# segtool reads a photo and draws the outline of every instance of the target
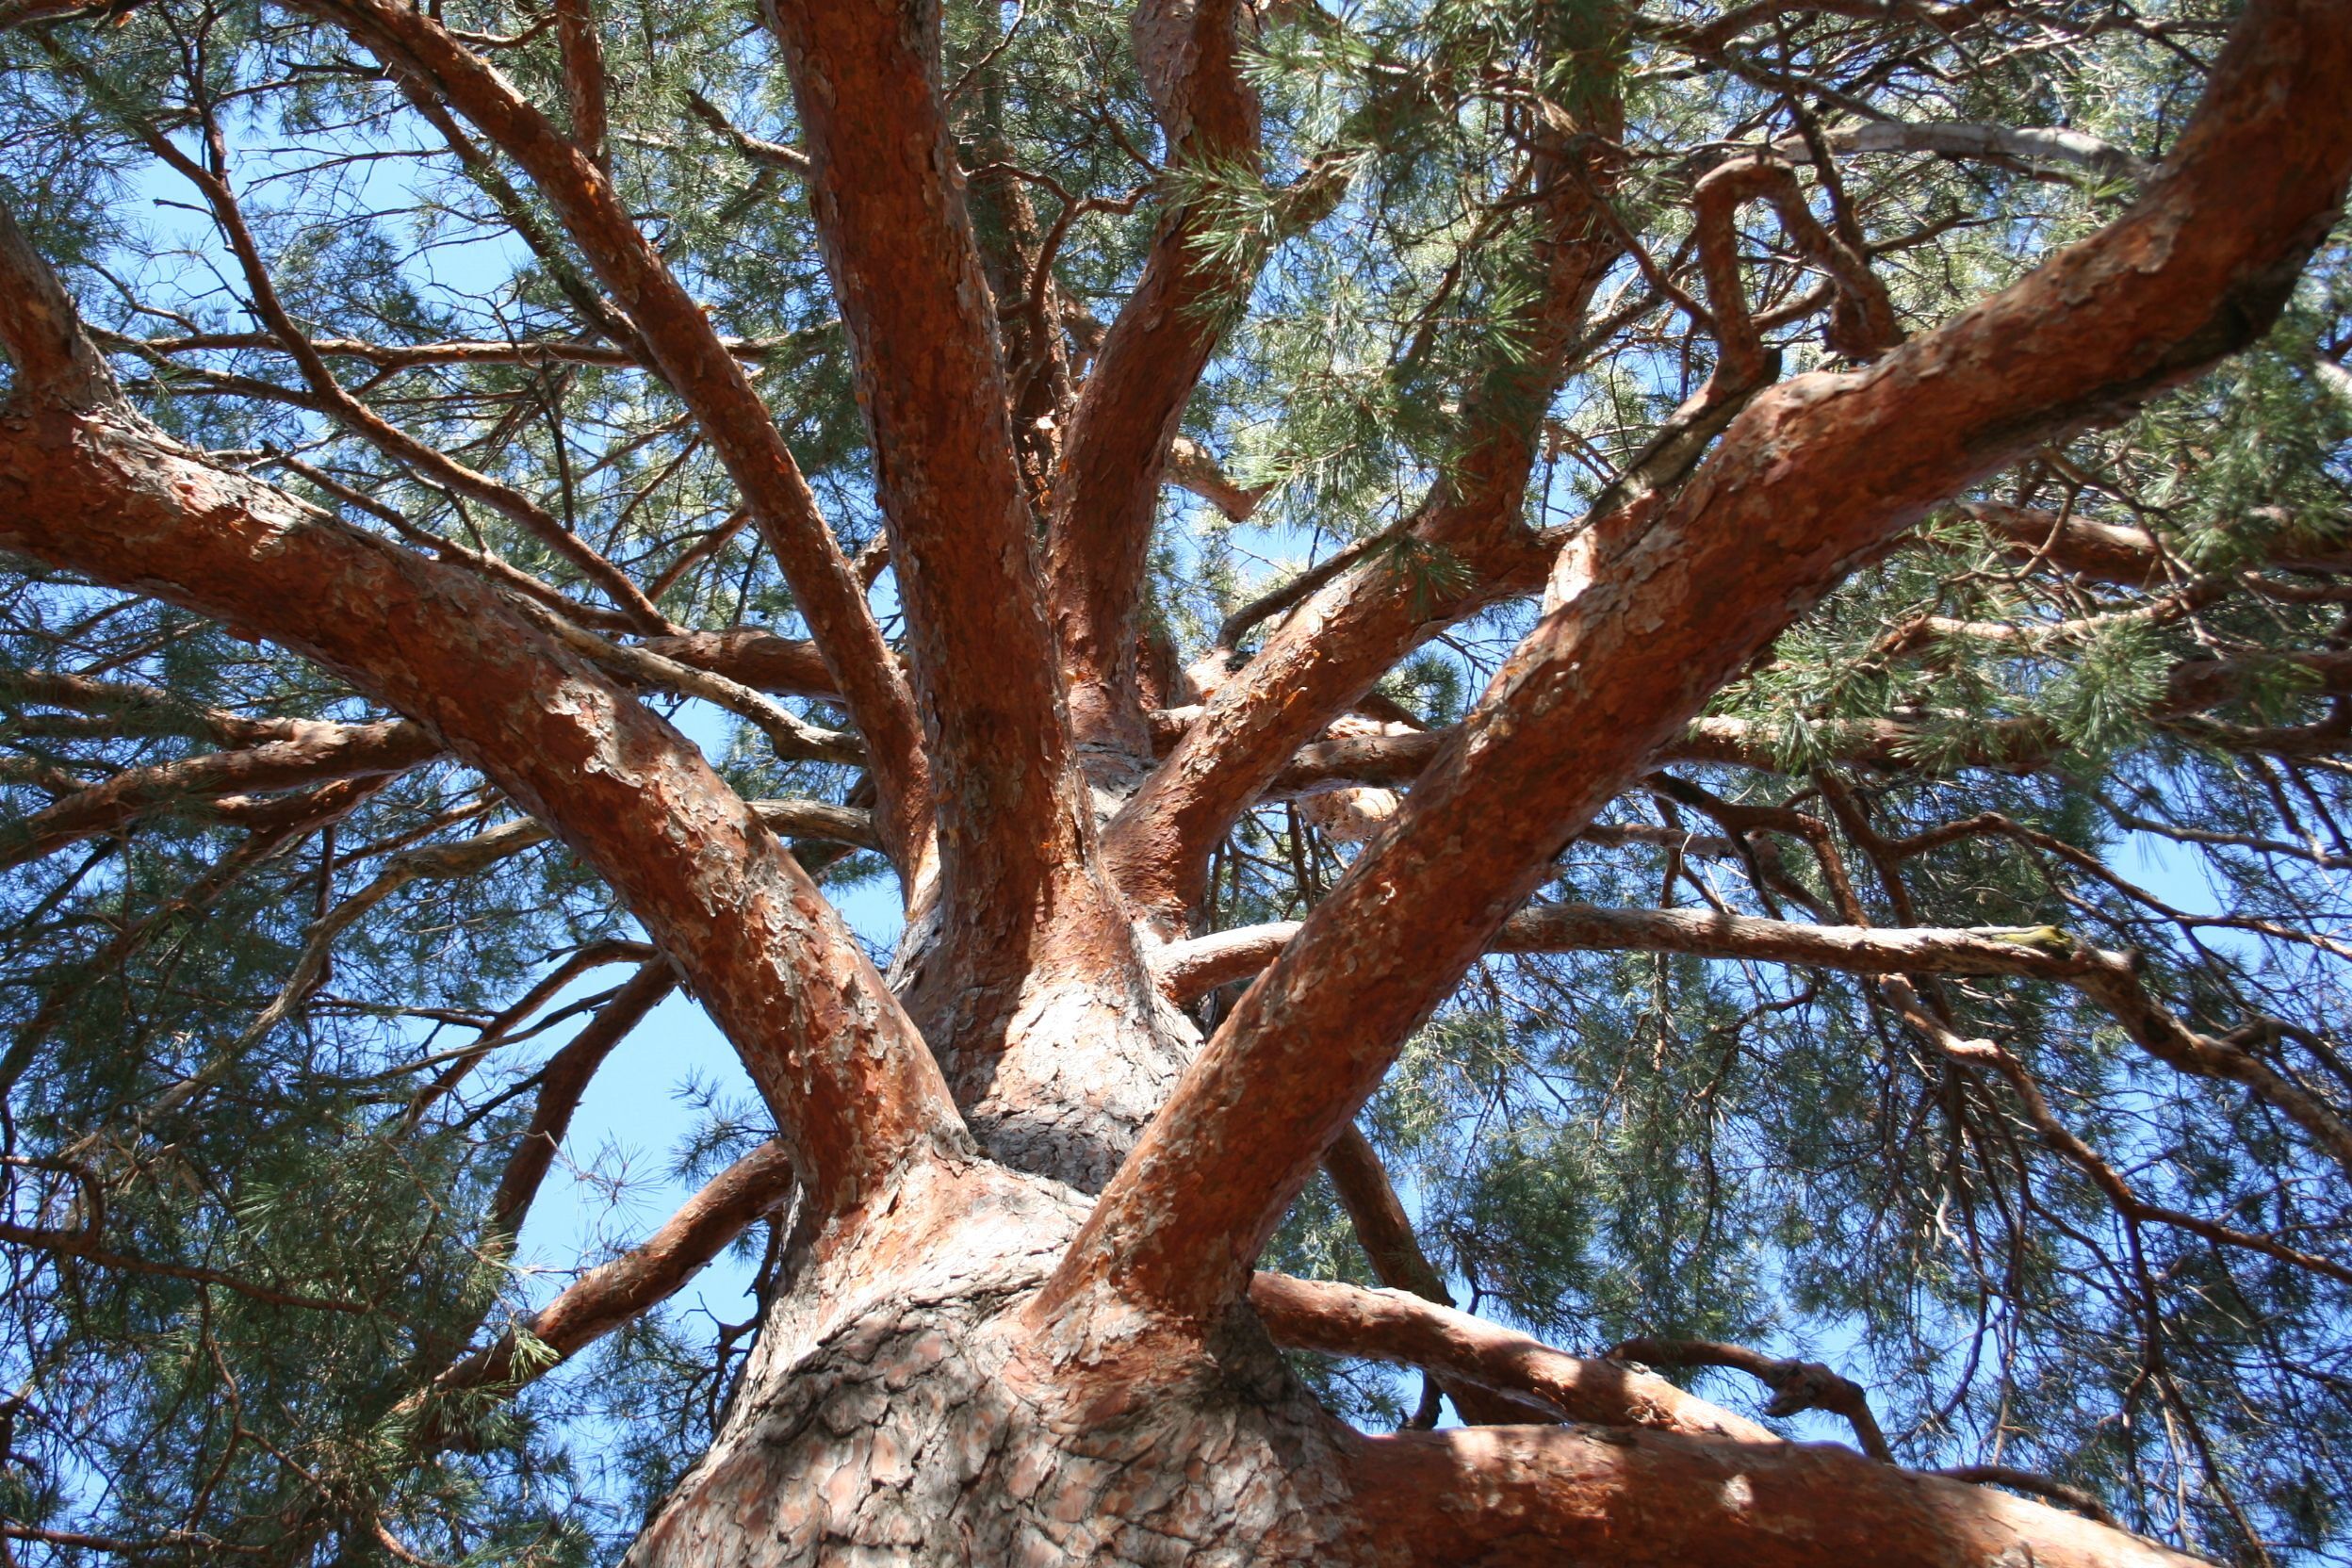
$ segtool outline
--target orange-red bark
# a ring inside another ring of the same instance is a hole
[[[1814,373],[1768,392],[1746,409],[1685,490],[1648,529],[1619,541],[1587,588],[1549,613],[1499,673],[1458,740],[1420,781],[1396,827],[1357,863],[1219,1029],[1100,1202],[1049,1290],[1041,1315],[1114,1297],[1205,1324],[1242,1292],[1257,1250],[1323,1151],[1375,1088],[1401,1042],[1477,957],[1557,853],[1706,701],[1848,570],[1937,502],[2047,436],[2136,405],[2250,340],[2278,313],[2305,259],[2340,211],[2352,165],[2352,102],[2334,87],[2352,73],[2352,29],[2327,0],[2269,0],[2249,11],[2164,173],[2127,215],[2007,290],[1854,374]]]
[[[921,736],[911,695],[867,602],[864,590],[818,511],[815,498],[754,385],[713,325],[635,224],[603,169],[480,58],[426,14],[384,0],[317,0],[313,11],[351,32],[397,71],[420,77],[528,172],[648,349],[656,368],[689,408],[738,486],[786,575],[833,679],[872,749],[885,837],[904,865],[914,865],[929,831],[929,803]]]
[[[155,594],[310,655],[425,727],[558,834],[613,887],[689,977],[785,1128],[821,1206],[850,1204],[910,1155],[962,1146],[962,1132],[929,1053],[837,915],[760,818],[714,775],[692,743],[564,649],[480,580],[329,519],[251,479],[215,467],[127,416],[12,409],[0,416],[0,546],[107,582]]]
[[[1091,826],[1073,755],[995,341],[991,300],[966,207],[937,76],[937,15],[933,8],[783,4],[773,11],[802,113],[811,201],[854,356],[900,596],[907,610],[911,671],[923,708],[939,835],[938,950],[921,959],[909,1001],[944,1047],[988,1049],[1003,1036],[1030,969],[1054,946],[1072,941],[1093,950],[1092,961],[1135,964],[1084,851]]]
[[[1081,743],[1113,754],[1107,772],[1115,777],[1151,757],[1136,656],[1148,555],[1169,445],[1187,401],[1221,335],[1218,302],[1248,286],[1249,270],[1202,253],[1208,217],[1195,204],[1177,204],[1165,214],[1139,279],[1108,331],[1071,417],[1054,485],[1047,557],[1052,609],[1069,686],[1072,722]],[[1134,23],[1142,69],[1163,127],[1168,165],[1196,174],[1246,175],[1256,166],[1259,111],[1255,90],[1242,78],[1238,31],[1246,9],[1233,0],[1188,4],[1144,0]]]

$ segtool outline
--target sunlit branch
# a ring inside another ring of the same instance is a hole
[[[710,770],[691,743],[559,645],[479,580],[332,521],[250,479],[211,466],[157,434],[92,418],[17,421],[0,441],[0,545],[106,581],[133,583],[305,652],[437,733],[534,817],[558,824],[568,845],[607,880],[689,977],[791,1135],[821,1208],[963,1135],[930,1054],[844,927],[770,830]],[[694,823],[690,844],[675,837],[678,822]]]
[[[398,720],[353,726],[316,721],[283,721],[295,727],[287,738],[126,771],[64,798],[11,825],[0,849],[0,869],[19,865],[92,836],[116,830],[160,810],[204,806],[223,796],[291,790],[334,779],[375,777],[400,773],[431,760],[442,750],[440,743],[421,727]]]
[[[428,16],[377,0],[317,0],[311,9],[352,32],[408,74],[432,86],[530,173],[608,288],[629,304],[631,326],[731,474],[793,588],[795,598],[871,755],[881,795],[885,835],[903,865],[920,864],[929,835],[929,789],[912,697],[856,579],[761,399],[708,318],[636,226],[603,172],[481,59]]]
[[[495,1236],[515,1236],[561,1145],[582,1096],[607,1056],[677,985],[676,972],[665,959],[657,958],[644,965],[571,1040],[554,1054],[538,1073],[539,1085],[530,1119],[502,1169],[488,1210],[484,1228]]]
[[[1261,258],[1222,253],[1202,242],[1213,220],[1208,202],[1171,202],[1163,214],[1140,277],[1111,323],[1073,413],[1055,483],[1046,553],[1053,614],[1069,680],[1073,724],[1082,742],[1135,757],[1148,755],[1135,662],[1146,565],[1161,482],[1182,412],[1224,332],[1217,302],[1244,289]],[[1202,178],[1246,178],[1254,173],[1259,152],[1259,104],[1242,70],[1242,35],[1249,10],[1230,0],[1187,5],[1144,0],[1133,19],[1138,61],[1165,137],[1168,162]],[[1198,466],[1179,464],[1174,472],[1200,477]]]
[[[1865,1390],[1822,1364],[1765,1356],[1745,1348],[1708,1341],[1654,1339],[1645,1337],[1622,1342],[1609,1352],[1609,1360],[1671,1367],[1726,1366],[1747,1373],[1774,1391],[1766,1413],[1784,1418],[1810,1410],[1825,1410],[1841,1416],[1852,1428],[1864,1453],[1883,1462],[1893,1462],[1892,1454],[1870,1407]]]
[[[506,1388],[527,1381],[671,1296],[756,1220],[776,1210],[793,1192],[792,1163],[783,1144],[773,1139],[733,1163],[693,1197],[644,1243],[586,1273],[540,1312],[444,1372],[434,1384],[436,1394],[448,1396],[484,1386]]]
[[[2044,438],[2156,395],[2252,338],[2279,309],[2306,256],[2332,221],[2352,172],[2352,106],[2328,83],[2352,65],[2352,38],[2320,8],[2283,1],[2248,11],[2166,173],[2132,212],[1991,300],[1853,374],[1814,373],[1771,390],[1749,406],[1654,528],[1615,551],[1614,568],[1545,618],[1494,680],[1462,736],[1421,780],[1395,828],[1364,854],[1226,1020],[1102,1200],[1033,1314],[1043,1321],[1083,1300],[1120,1299],[1197,1324],[1240,1292],[1249,1262],[1328,1145],[1378,1085],[1397,1051],[1543,876],[1552,858],[1707,700],[1852,568],[1933,506]],[[1253,1150],[1245,1170],[1216,1151]],[[2249,189],[2249,167],[2273,176]]]
[[[1529,1563],[1614,1557],[1638,1539],[1644,1560],[1663,1568],[1697,1568],[1734,1560],[1769,1568],[1843,1561],[1997,1568],[2030,1558],[2038,1568],[2199,1568],[2197,1560],[2099,1524],[1957,1480],[1897,1469],[1835,1446],[1740,1444],[1628,1429],[1479,1427],[1359,1440],[1348,1462],[1367,1537],[1405,1562],[1438,1564],[1478,1556]]]
[[[1438,1302],[1395,1290],[1369,1291],[1337,1282],[1310,1281],[1262,1271],[1252,1275],[1249,1299],[1277,1342],[1290,1348],[1402,1363],[1526,1405],[1531,1401],[1557,1419],[1665,1430],[1764,1445],[1784,1441],[1766,1428],[1695,1397],[1663,1380],[1606,1360],[1582,1360]]]

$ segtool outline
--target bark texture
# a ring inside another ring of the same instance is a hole
[[[769,158],[805,181],[851,352],[906,636],[894,648],[745,368],[616,193],[602,44],[588,0],[557,0],[566,130],[433,15],[384,0],[306,0],[460,137],[460,116],[523,172],[607,295],[571,280],[614,346],[661,376],[725,465],[811,633],[688,631],[530,498],[408,442],[336,383],[329,356],[277,302],[221,165],[190,163],[312,407],[540,533],[612,600],[603,611],[343,522],[156,430],[123,404],[57,280],[0,214],[0,327],[16,376],[0,425],[0,547],[201,613],[308,657],[401,719],[264,728],[88,682],[49,685],[43,700],[219,742],[224,750],[69,788],[0,847],[0,869],[166,808],[318,815],[319,793],[257,806],[245,795],[378,778],[445,756],[480,772],[520,816],[466,841],[395,858],[367,893],[320,916],[305,963],[392,882],[560,840],[645,926],[635,976],[550,1067],[491,1215],[510,1241],[596,1066],[675,983],[688,987],[738,1051],[777,1129],[655,1233],[483,1346],[445,1348],[430,1399],[512,1386],[642,1313],[755,1223],[779,1227],[778,1274],[718,1437],[629,1551],[635,1568],[774,1568],[799,1563],[1600,1563],[2142,1568],[2188,1560],[2116,1530],[1983,1488],[1800,1444],[1623,1364],[1569,1354],[1456,1312],[1353,1120],[1415,1029],[1484,952],[1623,949],[1821,966],[1870,975],[1945,1054],[2008,1074],[2050,1140],[2089,1168],[2013,1057],[1928,1018],[1908,976],[2005,974],[2073,986],[2180,1072],[2245,1085],[2352,1166],[2352,1130],[2239,1038],[2201,1035],[2146,994],[2129,959],[2047,929],[1930,929],[1527,903],[1563,848],[1662,757],[1757,757],[1758,738],[1700,711],[1805,612],[1928,511],[2038,444],[2136,407],[2251,341],[2275,317],[2352,178],[2352,20],[2344,0],[2254,0],[2180,144],[2127,214],[1998,296],[1906,342],[1865,246],[1812,214],[1788,158],[1749,149],[1699,177],[1692,199],[1717,373],[1575,530],[1541,533],[1523,515],[1549,407],[1627,238],[1613,215],[1625,116],[1616,10],[1595,6],[1555,40],[1598,84],[1530,111],[1526,206],[1540,217],[1527,347],[1463,398],[1460,451],[1385,543],[1449,557],[1461,575],[1437,590],[1369,547],[1236,615],[1184,711],[1158,713],[1141,612],[1154,510],[1184,407],[1219,342],[1205,303],[1249,284],[1248,268],[1202,260],[1203,215],[1172,200],[1084,392],[1066,408],[1033,226],[986,255],[968,211],[933,3],[770,0],[806,142]],[[1258,8],[1218,0],[1144,0],[1134,41],[1171,162],[1256,163],[1259,109],[1243,67]],[[1287,793],[1355,858],[1304,921],[1194,937],[1215,853],[1245,811]],[[1400,657],[1473,611],[1549,589],[1544,615],[1459,728],[1423,731],[1369,694]],[[749,718],[785,757],[864,765],[874,807],[744,800],[643,699],[655,690],[695,695]],[[1835,368],[1779,384],[1744,283],[1737,218],[1755,202],[1833,286]],[[1396,1361],[1439,1377],[1478,1429],[1365,1438],[1324,1412],[1277,1347]],[[886,978],[778,834],[883,848],[906,890],[907,932]],[[1389,1292],[1258,1273],[1266,1238],[1324,1162]],[[2016,509],[1983,510],[1985,531],[2086,580],[2145,585],[2165,565],[2152,537]],[[2143,173],[2079,137],[1942,126],[1841,132],[1837,149],[1919,148]],[[2256,678],[2216,658],[2175,673],[2183,706]],[[763,693],[838,698],[858,734],[820,730]],[[1709,796],[1726,856],[1752,849],[1741,809]],[[2352,662],[2328,653],[2301,670],[2331,692],[2352,684]],[[1047,483],[1043,437],[1029,407],[1070,416]]]
[[[2241,346],[2272,318],[2344,199],[2352,107],[2317,108],[2326,82],[2352,69],[2352,34],[2335,7],[2259,8],[2219,64],[2205,105],[2153,188],[2125,217],[1991,300],[1853,374],[1818,372],[1772,389],[1746,407],[1681,494],[1650,520],[1612,523],[1583,589],[1564,598],[1518,649],[1387,834],[1362,858],[1221,1026],[1105,1194],[1049,1292],[1049,1311],[1084,1315],[1110,1298],[1193,1321],[1211,1321],[1244,1290],[1250,1262],[1319,1156],[1377,1086],[1401,1042],[1469,966],[1560,850],[1721,687],[1843,575],[1955,489],[1994,469],[2042,434],[2126,410]],[[1237,1150],[1297,1150],[1291,1162],[1233,1168]]]

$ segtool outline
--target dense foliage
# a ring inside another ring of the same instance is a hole
[[[9,1201],[0,1249],[0,1560],[564,1563],[605,1560],[707,1439],[749,1333],[657,1311],[519,1394],[425,1417],[418,1391],[545,1286],[518,1277],[497,1193],[554,1050],[652,956],[618,901],[471,771],[437,757],[285,793],[188,762],[278,737],[280,721],[387,718],[322,670],[179,611],[18,564],[0,580],[0,990]],[[1939,323],[2122,209],[2176,137],[2229,20],[2206,2],[1604,8],[1504,0],[1262,5],[1249,70],[1266,106],[1263,162],[1167,164],[1119,8],[1092,0],[950,4],[944,66],[1017,387],[1040,386],[1032,479],[1050,483],[1054,425],[1171,203],[1214,215],[1195,243],[1229,263],[1222,345],[1191,404],[1155,539],[1152,612],[1171,709],[1281,621],[1259,596],[1338,554],[1412,576],[1442,609],[1473,568],[1399,529],[1496,414],[1541,430],[1527,520],[1566,532],[1635,468],[1717,363],[1690,207],[1693,182],[1738,150],[1777,146],[1821,228],[1867,257],[1904,329]],[[1363,1120],[1461,1303],[1584,1352],[1635,1338],[1719,1341],[1824,1361],[1861,1384],[1904,1463],[2013,1465],[2094,1494],[2129,1527],[2234,1562],[2352,1560],[2352,1221],[2344,1166],[2273,1097],[2151,1055],[2111,993],[2033,974],[1858,972],[1754,956],[1575,948],[1489,957],[1414,1041]],[[2011,929],[2017,943],[2135,953],[2137,995],[2249,1053],[2329,1115],[2351,1116],[2352,720],[2352,272],[2338,237],[2262,347],[2142,414],[2051,448],[1938,513],[1804,621],[1556,869],[1549,901],[1853,926]],[[629,343],[537,196],[473,131],[300,11],[227,0],[0,1],[0,188],[152,420],[360,524],[514,578],[612,640],[630,633],[597,556],[682,629],[798,630],[792,598],[702,433]],[[743,356],[848,550],[878,536],[869,456],[770,36],[745,8],[616,1],[599,8],[611,170],[638,222]],[[1598,93],[1623,100],[1609,205],[1622,258],[1566,343],[1544,337],[1532,178],[1550,115]],[[1207,930],[1300,918],[1332,884],[1384,805],[1378,790],[1267,801],[1218,850]],[[1784,375],[1838,359],[1848,302],[1766,203],[1740,217],[1749,299]],[[1432,635],[1351,724],[1389,734],[1455,723],[1538,609],[1520,594]],[[746,797],[869,805],[854,762],[782,754],[759,726],[665,693]],[[460,0],[433,9],[538,102],[564,101],[552,10]],[[1293,1272],[1371,1280],[1340,1207],[1318,1184],[1277,1243]],[[1430,1419],[1414,1383],[1333,1363],[1316,1386],[1363,1424]],[[719,1085],[679,1166],[699,1178],[762,1135],[741,1093]],[[809,834],[804,861],[860,909],[896,904],[886,860]],[[556,519],[569,549],[450,476],[451,459]],[[1885,125],[2030,128],[2041,139],[1944,148]],[[285,342],[290,324],[382,431],[350,418]],[[1753,1409],[1754,1382],[1706,1373],[1718,1397]],[[830,729],[841,710],[795,694],[792,710]]]

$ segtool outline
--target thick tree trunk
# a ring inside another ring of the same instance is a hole
[[[1699,1561],[1751,1550],[1764,1562],[2132,1564],[2186,1560],[2001,1495],[1827,1451],[1763,1442],[1739,1419],[1693,1420],[1685,1405],[1432,1315],[1402,1298],[1318,1308],[1313,1292],[1266,1303],[1291,1342],[1423,1359],[1448,1379],[1519,1382],[1508,1392],[1574,1415],[1607,1398],[1600,1427],[1487,1428],[1478,1439],[1365,1440],[1323,1412],[1286,1369],[1247,1289],[1191,1315],[1099,1290],[1046,1292],[1083,1238],[1122,1234],[1083,1191],[1117,1166],[1193,1040],[1137,964],[1086,968],[1086,947],[1040,945],[994,1070],[949,1048],[946,1082],[874,973],[751,807],[724,792],[687,743],[476,582],[324,519],[113,413],[15,412],[0,427],[0,541],[115,581],[137,581],[236,624],[277,623],[288,604],[330,608],[278,634],[384,694],[538,811],[627,894],[743,1053],[788,1140],[723,1180],[639,1252],[586,1278],[533,1329],[561,1353],[643,1308],[773,1204],[789,1163],[800,1175],[788,1267],[721,1437],[632,1549],[636,1563]],[[1268,1150],[1227,1142],[1227,1179],[1262,1179]],[[700,836],[684,858],[646,841],[683,824]],[[1200,1237],[1147,1237],[1161,1271]],[[495,1352],[444,1384],[506,1377]]]
[[[828,1254],[825,1237],[808,1238],[802,1263],[774,1301],[718,1440],[644,1532],[626,1560],[633,1568],[748,1568],[837,1562],[1233,1564],[1344,1560],[1347,1434],[1305,1395],[1250,1315],[1240,1311],[1204,1353],[1135,1356],[1118,1381],[1051,1364],[1022,1328],[1020,1314],[1084,1218],[1085,1203],[1049,1181],[980,1165],[919,1171],[886,1200],[891,1211],[859,1239]]]
[[[1091,1199],[1049,1176],[956,1158],[913,1165],[843,1216],[795,1215],[787,1266],[715,1442],[630,1548],[627,1568],[782,1568],[788,1564],[1262,1564],[1835,1562],[2148,1568],[2191,1561],[2127,1535],[1981,1488],[1902,1471],[1837,1446],[1798,1446],[1634,1369],[1571,1357],[1410,1296],[1264,1277],[1251,1297],[1198,1335],[1146,1317],[1087,1321],[1078,1332],[1031,1321],[1039,1292],[1086,1217]],[[1324,1412],[1276,1348],[1283,1344],[1421,1364],[1538,1422],[1546,1409],[1578,1420],[1369,1440]],[[1039,1133],[1029,1152],[1045,1165],[1080,1162],[1118,1132],[1066,1105],[1058,1145]],[[1125,1032],[1063,1038],[1063,1070],[1073,1084],[1116,1072]],[[1074,1018],[1083,1004],[1046,1004]]]
[[[1737,204],[1764,199],[1845,294],[1838,346],[1863,360],[1888,347],[1893,324],[1860,259],[1818,229],[1776,162],[1728,163],[1700,183],[1700,236],[1723,365],[1683,436],[1754,398],[1687,487],[1619,495],[1567,556],[1520,521],[1541,416],[1620,242],[1606,214],[1623,111],[1608,97],[1567,106],[1576,133],[1537,149],[1544,275],[1530,361],[1471,404],[1465,454],[1408,521],[1411,539],[1471,568],[1466,585],[1435,598],[1371,562],[1325,585],[1219,691],[1156,767],[1133,644],[1166,440],[1215,343],[1176,303],[1215,294],[1171,217],[1079,407],[1053,494],[1013,431],[989,271],[967,222],[939,72],[936,8],[771,3],[807,131],[806,176],[855,358],[908,633],[903,668],[743,367],[628,215],[600,159],[603,90],[586,8],[561,8],[573,132],[567,137],[433,17],[381,0],[301,0],[469,118],[531,177],[730,472],[792,584],[814,641],[680,630],[636,605],[646,644],[622,651],[476,574],[336,521],[155,431],[123,406],[47,269],[0,222],[0,331],[17,377],[0,418],[0,547],[187,607],[309,656],[406,720],[272,737],[62,802],[32,833],[60,842],[192,794],[373,776],[443,752],[477,769],[527,816],[501,844],[554,834],[613,890],[734,1045],[779,1129],[637,1251],[584,1278],[532,1326],[561,1354],[629,1316],[794,1192],[781,1276],[719,1436],[631,1548],[631,1564],[1409,1562],[2150,1566],[2186,1559],[2032,1503],[1771,1434],[1627,1369],[1583,1363],[1423,1300],[1254,1276],[1262,1244],[1423,1018],[1496,940],[1730,955],[1767,952],[1877,973],[1962,967],[2077,983],[2125,1016],[2154,1055],[2220,1078],[2253,1070],[2148,1006],[2104,956],[1968,932],[1885,932],[1522,906],[1566,843],[1802,612],[1920,514],[2054,433],[2132,407],[2253,338],[2338,212],[2351,157],[2344,0],[2263,0],[2217,73],[2212,101],[2139,206],[1999,297],[1854,373],[1820,371],[1769,391],[1730,237]],[[1428,767],[1399,809],[1364,798],[1315,808],[1373,840],[1299,928],[1184,941],[1215,845],[1404,651],[1450,619],[1552,577],[1554,607],[1451,735],[1335,735],[1358,777],[1373,753]],[[732,670],[698,694],[829,690],[851,710],[910,913],[887,982],[756,807],[615,676]],[[1324,1413],[1276,1349],[1288,1346],[1388,1356],[1563,1420],[1367,1439]],[[1246,153],[1256,112],[1232,66],[1241,7],[1147,4],[1139,51],[1171,147]],[[496,1208],[501,1233],[518,1219],[596,1033],[559,1070]],[[1273,960],[1207,1045],[1169,999]],[[2129,574],[2133,539],[2074,539],[2084,576]],[[513,1339],[452,1367],[444,1388],[512,1376]],[[671,984],[649,965],[609,1027]]]

